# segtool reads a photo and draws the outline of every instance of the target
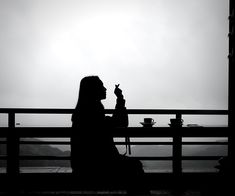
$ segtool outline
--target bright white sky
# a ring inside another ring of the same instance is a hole
[[[115,100],[113,93],[114,85],[119,82],[126,99],[128,108],[156,108],[201,109],[227,109],[228,89],[228,63],[227,59],[228,51],[228,0],[77,0],[0,0],[0,107],[13,107],[74,108],[76,104],[80,80],[86,75],[99,75],[108,90],[107,99],[103,102],[106,108],[114,108]]]

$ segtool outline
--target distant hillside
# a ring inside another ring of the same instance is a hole
[[[23,156],[70,156],[70,152],[68,151],[62,151],[59,149],[48,145],[28,144],[26,145],[21,145],[20,150],[20,155]],[[20,161],[20,166],[25,166],[23,167],[30,166],[34,167],[39,166],[41,167],[46,166],[53,166],[68,167],[70,166],[70,162],[68,161],[48,160],[24,160]],[[6,153],[6,145],[2,144],[0,144],[0,155],[5,155]],[[32,138],[28,139],[23,139],[23,141],[40,141],[40,140]],[[5,167],[5,164],[7,163],[0,162],[0,167]]]
[[[185,145],[182,152],[184,157],[185,156],[226,156],[227,154],[227,146],[222,145],[216,146],[211,146],[213,145],[207,146],[200,145],[196,146],[189,146]],[[172,154],[172,147],[170,146],[155,145],[149,146],[143,146],[139,145],[137,146],[133,146],[132,149],[132,156],[154,156],[158,157],[159,156],[171,156]],[[219,163],[215,160],[216,161],[211,160],[213,161],[183,161],[183,169],[188,170],[214,170],[214,166],[218,164]],[[172,162],[170,161],[143,161],[144,168],[154,170],[171,170],[172,166]]]
[[[188,156],[215,156],[226,155],[227,153],[227,146],[225,145],[217,145],[219,146],[213,145],[207,145],[209,146],[199,145],[194,146],[192,145],[184,145],[182,151],[183,155]],[[132,147],[132,154],[136,156],[171,156],[172,152],[172,146],[168,145],[162,146],[164,145],[137,145]]]

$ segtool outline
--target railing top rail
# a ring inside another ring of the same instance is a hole
[[[227,137],[232,134],[229,127],[191,127],[193,128],[183,127],[179,129],[167,127],[156,127],[152,128],[134,127],[129,127],[127,128],[114,128],[112,131],[114,137],[172,137],[176,135],[183,137]],[[5,137],[10,134],[14,134],[23,137],[70,137],[74,128],[68,127],[21,127],[15,128],[16,132],[9,132],[9,128],[3,126],[0,130],[0,137]]]
[[[228,110],[222,110],[202,109],[127,109],[128,114],[174,114],[193,115],[228,115]],[[62,108],[14,108],[0,108],[0,113],[24,113],[51,114],[69,114],[73,113],[74,109]],[[105,109],[105,114],[109,114],[113,113],[114,109]]]

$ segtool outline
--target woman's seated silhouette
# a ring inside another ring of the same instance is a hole
[[[117,84],[114,91],[117,98],[115,110],[112,116],[105,116],[104,107],[100,100],[106,99],[106,89],[103,85],[103,83],[98,76],[87,76],[81,80],[78,101],[74,112],[72,116],[72,123],[73,131],[71,139],[71,162],[72,172],[83,178],[97,179],[97,180],[106,178],[110,180],[117,179],[121,181],[125,181],[130,188],[132,183],[136,188],[145,192],[145,188],[143,179],[144,173],[141,162],[119,154],[118,150],[115,145],[113,140],[112,129],[114,127],[128,127],[128,117],[125,106],[125,100],[122,94],[122,91]]]

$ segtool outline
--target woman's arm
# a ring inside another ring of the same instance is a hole
[[[123,96],[122,91],[119,87],[119,83],[118,85],[115,85],[115,88],[114,93],[116,96],[117,97],[116,102],[115,110],[112,117],[113,121],[115,126],[122,127],[127,127],[129,123],[128,116],[125,105],[125,100]]]

